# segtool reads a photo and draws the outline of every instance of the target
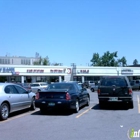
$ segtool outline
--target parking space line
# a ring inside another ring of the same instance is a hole
[[[92,109],[94,106],[91,107],[78,115],[75,117],[78,118],[80,117]]]
[[[137,95],[138,107],[138,113],[140,113],[140,99],[138,95]]]
[[[5,123],[11,121],[15,119],[20,118],[35,112],[38,111],[39,111],[39,109],[35,109],[37,110],[27,112],[23,114],[18,115],[7,119],[8,120],[1,121],[0,124],[3,123]]]

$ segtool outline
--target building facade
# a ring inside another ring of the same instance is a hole
[[[1,64],[4,65],[8,65],[6,64],[15,65],[33,65],[34,62],[39,60],[39,58],[35,57],[31,57],[17,56],[11,56],[13,57],[7,56],[0,56],[0,66]]]
[[[77,66],[73,67],[63,66],[48,66],[26,65],[8,65],[4,64],[6,65],[0,65],[0,82],[19,82],[24,83],[24,82],[28,83],[39,82],[53,82],[60,81],[58,82],[65,81],[78,81],[82,82],[87,81],[96,81],[100,80],[100,77],[103,76],[112,76],[127,75],[130,80],[135,79],[140,79],[140,67],[89,67],[91,66],[85,67]]]

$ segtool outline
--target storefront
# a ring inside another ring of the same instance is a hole
[[[63,66],[35,66],[15,65],[0,65],[0,82],[20,82],[24,83],[24,82],[28,83],[39,82],[48,82],[48,83],[52,82],[71,81],[78,81],[82,82],[87,81],[96,81],[100,80],[100,77],[103,76],[109,76],[126,75],[131,80],[136,79],[140,79],[140,67],[84,67],[78,66],[75,68]]]
[[[3,65],[5,66],[0,66],[0,82],[20,82],[25,83],[42,82],[48,82],[48,83],[52,82],[56,82],[61,81],[59,82],[66,80],[71,80],[71,68],[64,67],[60,66],[62,67],[54,66],[56,67],[44,66],[46,67],[40,66],[20,66],[7,66]]]
[[[140,79],[140,67],[77,67],[75,71],[74,80],[77,81],[82,81],[80,82],[89,81],[99,81],[100,79],[100,77],[105,76],[119,76],[123,75],[127,76],[130,80],[139,79]]]

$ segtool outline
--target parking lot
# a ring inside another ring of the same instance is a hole
[[[122,104],[108,105],[106,108],[102,109],[99,108],[97,94],[96,92],[90,92],[91,98],[90,106],[82,108],[81,109],[78,114],[64,113],[60,111],[58,112],[50,112],[42,116],[38,108],[34,111],[25,110],[11,114],[7,121],[0,121],[0,139],[3,140],[60,140],[64,139],[71,140],[108,140],[117,140],[119,139],[124,140],[128,140],[128,135],[133,127],[137,132],[140,128],[139,122],[140,118],[140,92],[135,90],[134,95],[134,109],[128,109],[122,106]]]

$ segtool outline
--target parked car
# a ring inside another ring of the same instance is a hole
[[[105,77],[102,77],[100,82],[100,86],[98,88],[98,94],[99,104],[101,108],[106,104],[104,103],[113,102],[122,102],[127,104],[129,108],[133,108],[133,94],[132,89],[129,82],[128,78],[125,76],[109,76]]]
[[[37,92],[47,88],[48,84],[49,83],[43,82],[35,82],[37,83],[32,83],[30,84],[32,91],[32,92],[37,93]]]
[[[23,88],[19,85],[11,83],[0,83],[0,119],[2,120],[6,120],[8,117],[10,113],[20,110],[24,109],[29,108],[33,110],[35,110],[36,106],[35,108],[35,93],[30,92],[24,88]]]
[[[134,80],[130,81],[131,86],[133,90],[140,90],[140,80]]]
[[[46,91],[40,91],[36,94],[36,98],[35,103],[36,107],[40,108],[40,110],[43,114],[44,113],[49,109],[61,109],[68,110],[66,111],[72,110],[77,113],[82,106],[85,105],[89,106],[90,102],[90,96],[87,90],[78,85],[76,82],[69,82],[65,83],[58,83],[50,84],[47,89]]]
[[[90,87],[95,85],[95,82],[93,81],[89,81],[89,88],[92,88]]]
[[[96,84],[94,84],[90,86],[90,90],[93,92],[98,90],[98,85]]]

